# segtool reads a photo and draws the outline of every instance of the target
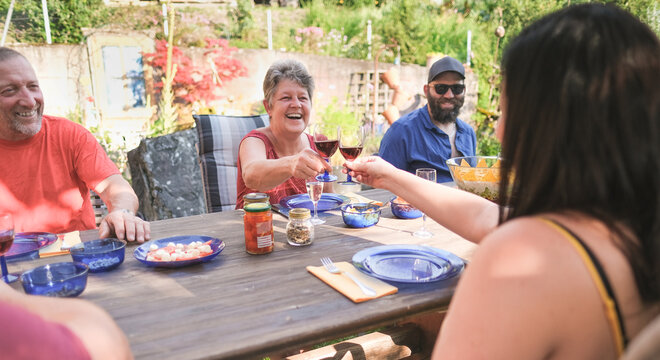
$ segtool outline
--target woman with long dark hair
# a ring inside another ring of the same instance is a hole
[[[653,32],[632,15],[612,5],[585,4],[572,6],[543,17],[521,32],[510,44],[503,58],[502,115],[498,125],[503,160],[499,204],[441,185],[428,183],[410,174],[396,170],[382,160],[374,157],[345,164],[359,181],[394,191],[450,230],[480,245],[459,283],[437,341],[433,358],[454,359],[617,359],[631,339],[660,312],[660,42]]]

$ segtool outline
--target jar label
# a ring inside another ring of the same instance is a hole
[[[272,247],[273,243],[272,221],[268,221],[264,222],[260,222],[255,224],[257,237],[256,235],[257,248],[261,248]]]
[[[272,233],[272,223],[271,221],[268,221],[264,222],[256,223],[255,228],[256,228],[256,232],[258,236],[262,234],[271,233]]]
[[[262,248],[269,247],[273,245],[273,239],[272,235],[268,234],[270,235],[258,236],[257,239],[257,248]]]

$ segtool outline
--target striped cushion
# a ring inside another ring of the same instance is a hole
[[[206,202],[207,212],[214,212],[231,210],[235,208],[237,192],[236,188],[238,151],[240,142],[245,135],[254,129],[269,125],[269,118],[267,114],[252,116],[199,115],[193,115],[199,137],[198,151]]]

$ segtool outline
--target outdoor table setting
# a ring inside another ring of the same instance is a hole
[[[151,222],[151,243],[126,243],[124,260],[109,271],[89,272],[85,289],[77,296],[102,307],[111,315],[128,337],[135,357],[139,359],[159,358],[259,358],[263,356],[277,356],[327,341],[392,324],[427,313],[446,310],[464,265],[477,247],[429,219],[425,226],[433,235],[427,239],[411,236],[422,225],[422,219],[400,219],[393,215],[390,206],[379,207],[378,223],[364,227],[349,227],[342,217],[342,207],[368,202],[385,204],[395,196],[385,190],[368,190],[355,194],[328,194],[336,204],[319,215],[326,223],[314,226],[314,240],[307,246],[293,246],[287,240],[288,217],[273,213],[273,251],[259,256],[247,253],[244,232],[244,216],[251,216],[248,211],[239,210],[206,214]],[[184,266],[171,266],[178,261],[163,262],[150,256],[169,246],[204,248],[191,259],[183,259]],[[71,254],[9,261],[9,272],[21,273],[42,265],[72,261]],[[406,279],[400,276],[401,264],[410,264],[420,280]],[[97,238],[98,231],[79,232],[80,239],[84,245]],[[321,261],[326,257],[344,273],[333,275]],[[377,293],[364,292],[347,274]],[[18,281],[13,287],[22,291]]]

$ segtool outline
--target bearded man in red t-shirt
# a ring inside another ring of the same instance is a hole
[[[108,208],[109,214],[103,218],[99,228],[99,236],[103,238],[114,234],[117,238],[142,242],[150,239],[150,224],[135,216],[138,205],[138,199],[130,185],[123,177],[92,134],[80,125],[66,119],[43,115],[44,100],[36,75],[29,61],[20,53],[8,48],[0,47],[0,213],[13,213],[16,232],[35,231],[62,233],[77,230],[95,229],[96,224],[89,194],[90,188],[98,193]]]

